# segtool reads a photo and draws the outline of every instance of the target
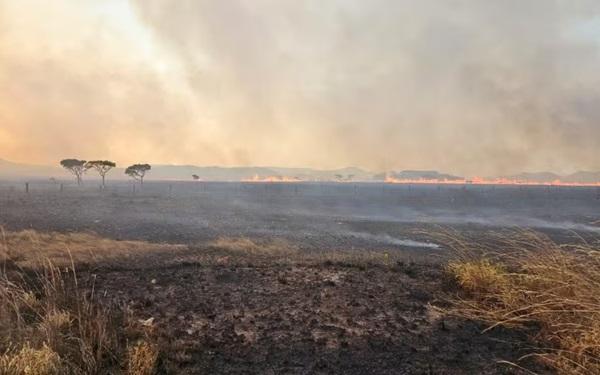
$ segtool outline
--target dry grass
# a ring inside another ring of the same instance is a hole
[[[62,366],[60,356],[45,344],[40,349],[33,349],[27,343],[19,350],[6,353],[0,357],[0,373],[4,375],[58,375],[63,374],[65,370]]]
[[[395,266],[400,263],[410,263],[411,259],[401,252],[395,251],[389,252],[361,250],[357,251],[347,250],[333,250],[313,252],[301,250],[298,246],[283,239],[256,240],[244,237],[222,237],[208,244],[208,249],[215,253],[205,252],[201,253],[210,259],[205,259],[200,263],[237,263],[255,260],[265,260],[271,264],[304,265],[311,265],[334,264],[362,268],[370,266]]]
[[[132,375],[150,375],[154,373],[157,359],[158,357],[158,350],[156,346],[145,341],[141,341],[128,348],[127,353],[127,374]]]
[[[143,253],[179,250],[187,248],[181,245],[157,244],[140,241],[120,241],[104,238],[94,233],[64,233],[52,232],[44,233],[32,230],[27,230],[16,232],[6,232],[0,226],[0,264],[9,259],[20,266],[25,267],[40,267],[49,259],[55,265],[59,267],[69,267],[72,261],[78,264],[86,264],[118,260]]]
[[[535,358],[560,373],[569,374],[600,373],[600,246],[583,242],[579,245],[561,246],[540,234],[529,232],[520,232],[509,234],[498,235],[486,244],[469,242],[457,236],[447,236],[446,241],[455,251],[457,258],[449,264],[448,270],[462,290],[453,302],[452,313],[465,318],[484,321],[489,324],[489,329],[499,326],[527,328],[537,349],[526,357]]]
[[[274,256],[292,256],[298,254],[298,248],[292,244],[282,239],[273,239],[268,241],[258,242],[249,238],[241,237],[234,238],[226,237],[221,237],[209,244],[209,246],[229,252],[236,255]]]
[[[145,332],[135,325],[135,320],[129,318],[119,306],[106,307],[99,304],[92,285],[81,286],[77,277],[74,258],[70,258],[70,267],[57,266],[48,258],[42,263],[42,255],[56,256],[60,264],[64,254],[59,251],[60,246],[67,244],[76,251],[93,250],[99,237],[87,234],[72,235],[44,234],[27,231],[16,233],[3,233],[2,247],[4,256],[4,266],[0,271],[0,374],[76,374],[117,373],[122,369],[129,371],[131,358],[127,355],[126,344],[129,335],[144,336]],[[41,252],[34,262],[27,258],[36,248]],[[154,347],[152,356],[156,359],[157,351]],[[39,266],[23,268],[21,264]],[[49,246],[48,254],[43,246]],[[146,374],[152,372],[128,372]],[[146,356],[144,360],[148,362],[151,358]]]

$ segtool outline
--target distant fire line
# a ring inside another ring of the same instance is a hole
[[[505,178],[488,178],[474,177],[470,179],[436,179],[420,178],[404,179],[387,176],[383,182],[388,184],[443,185],[497,185],[520,186],[539,186],[590,187],[600,187],[600,182],[587,183],[581,182],[567,182],[559,180],[548,182],[531,181]],[[274,175],[276,176],[263,176],[255,175],[251,178],[246,178],[241,180],[241,182],[260,183],[289,183],[308,182],[311,180],[306,180],[298,177],[284,176]],[[333,179],[329,180],[320,180],[323,182],[336,182],[340,183],[357,182],[361,181],[348,181]]]
[[[491,179],[487,179],[478,177],[474,177],[471,179],[428,179],[424,178],[414,179],[400,179],[388,176],[385,180],[385,183],[396,184],[437,184],[460,185],[508,185],[531,186],[562,186],[585,187],[600,187],[600,182],[589,183],[571,182],[566,182],[559,180],[555,180],[551,182],[545,182],[527,181],[503,178]]]
[[[256,175],[255,174],[252,178],[246,179],[242,179],[242,182],[302,182],[303,180],[299,178],[295,177],[281,176],[269,176],[263,177]]]

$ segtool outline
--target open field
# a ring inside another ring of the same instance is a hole
[[[36,228],[41,230],[72,231],[91,230],[112,238],[178,243],[193,243],[214,240],[221,236],[277,239],[285,239],[306,250],[322,251],[326,249],[419,249],[418,254],[435,252],[433,247],[409,241],[423,242],[423,237],[416,233],[420,229],[438,225],[468,230],[476,230],[514,226],[532,228],[556,235],[570,237],[569,231],[575,231],[585,236],[600,233],[600,189],[587,187],[551,187],[396,185],[368,183],[357,184],[281,183],[147,182],[142,190],[124,182],[112,182],[104,192],[91,180],[82,188],[66,184],[61,193],[59,183],[30,182],[30,193],[25,195],[23,183],[6,182],[0,183],[0,224],[12,229]]]
[[[0,187],[0,222],[6,229],[2,239],[5,271],[13,275],[40,269],[48,258],[60,269],[76,268],[79,289],[94,291],[94,302],[126,313],[133,336],[121,333],[109,350],[122,351],[142,337],[159,350],[154,370],[160,373],[361,374],[516,373],[516,368],[498,361],[514,362],[543,374],[553,372],[530,359],[518,360],[532,350],[525,331],[501,326],[482,334],[490,320],[442,312],[455,307],[449,299],[458,286],[449,280],[446,261],[454,256],[449,250],[447,233],[494,246],[494,234],[513,226],[530,226],[565,244],[584,240],[596,245],[600,207],[596,189],[470,186],[407,186],[364,184],[147,183],[141,191],[126,184],[114,184],[104,191],[90,185],[80,188],[32,182],[27,195],[19,184],[5,183]],[[128,359],[114,355],[107,363],[113,369],[128,370]]]

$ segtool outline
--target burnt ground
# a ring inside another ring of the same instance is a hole
[[[130,239],[188,245],[184,252],[134,255],[122,262],[81,267],[80,278],[90,282],[104,303],[126,306],[138,320],[154,319],[150,329],[161,344],[160,373],[249,374],[478,374],[515,373],[516,369],[498,362],[502,360],[515,362],[528,351],[524,332],[497,329],[482,335],[483,325],[451,318],[440,312],[453,290],[443,271],[448,252],[441,243],[439,248],[430,246],[436,241],[426,234],[443,226],[471,235],[518,225],[543,231],[564,242],[581,236],[594,241],[600,231],[600,200],[595,189],[537,189],[473,187],[418,187],[363,185],[150,183],[134,194],[129,184],[115,184],[103,192],[89,186],[81,190],[69,185],[62,192],[54,185],[32,183],[30,193],[26,195],[11,183],[0,184],[0,225],[13,230],[32,228],[42,231],[93,231],[112,239]],[[258,244],[250,253],[214,245],[219,238],[248,238]],[[278,252],[278,247],[291,247],[293,252]],[[264,254],[259,253],[262,247],[271,249]]]
[[[525,333],[499,329],[482,335],[483,326],[445,316],[435,307],[444,307],[450,288],[440,265],[394,261],[386,265],[370,261],[320,260],[235,255],[223,249],[211,248],[191,251],[198,256],[181,254],[173,261],[163,254],[152,263],[132,259],[131,265],[94,269],[95,289],[105,303],[126,305],[139,320],[153,319],[152,330],[162,349],[159,369],[161,373],[214,374],[490,374],[517,373],[514,368],[497,363],[501,360],[517,361],[527,351]],[[90,277],[87,270],[80,278]]]
[[[402,244],[406,240],[424,240],[417,232],[441,226],[474,231],[518,226],[531,228],[558,235],[565,240],[575,231],[580,235],[597,237],[600,233],[600,188],[548,187],[422,186],[389,185],[372,183],[356,184],[288,184],[147,182],[141,191],[123,182],[113,182],[102,192],[91,181],[83,189],[67,184],[61,192],[58,185],[42,181],[30,182],[30,194],[25,194],[19,181],[0,181],[0,224],[10,229],[34,228],[40,230],[69,231],[92,231],[116,239],[137,239],[159,242],[194,244],[213,240],[219,237],[279,238],[291,241],[305,250],[319,252],[329,249],[362,249],[414,251],[421,248]]]

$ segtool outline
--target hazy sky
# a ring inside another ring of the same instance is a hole
[[[24,162],[51,164],[64,157],[109,158],[121,164],[140,161],[200,165],[267,165],[330,168],[352,165],[377,170],[426,168],[467,175],[487,175],[543,170],[570,172],[581,169],[600,170],[600,0],[500,0],[137,0],[0,0],[0,158]]]

